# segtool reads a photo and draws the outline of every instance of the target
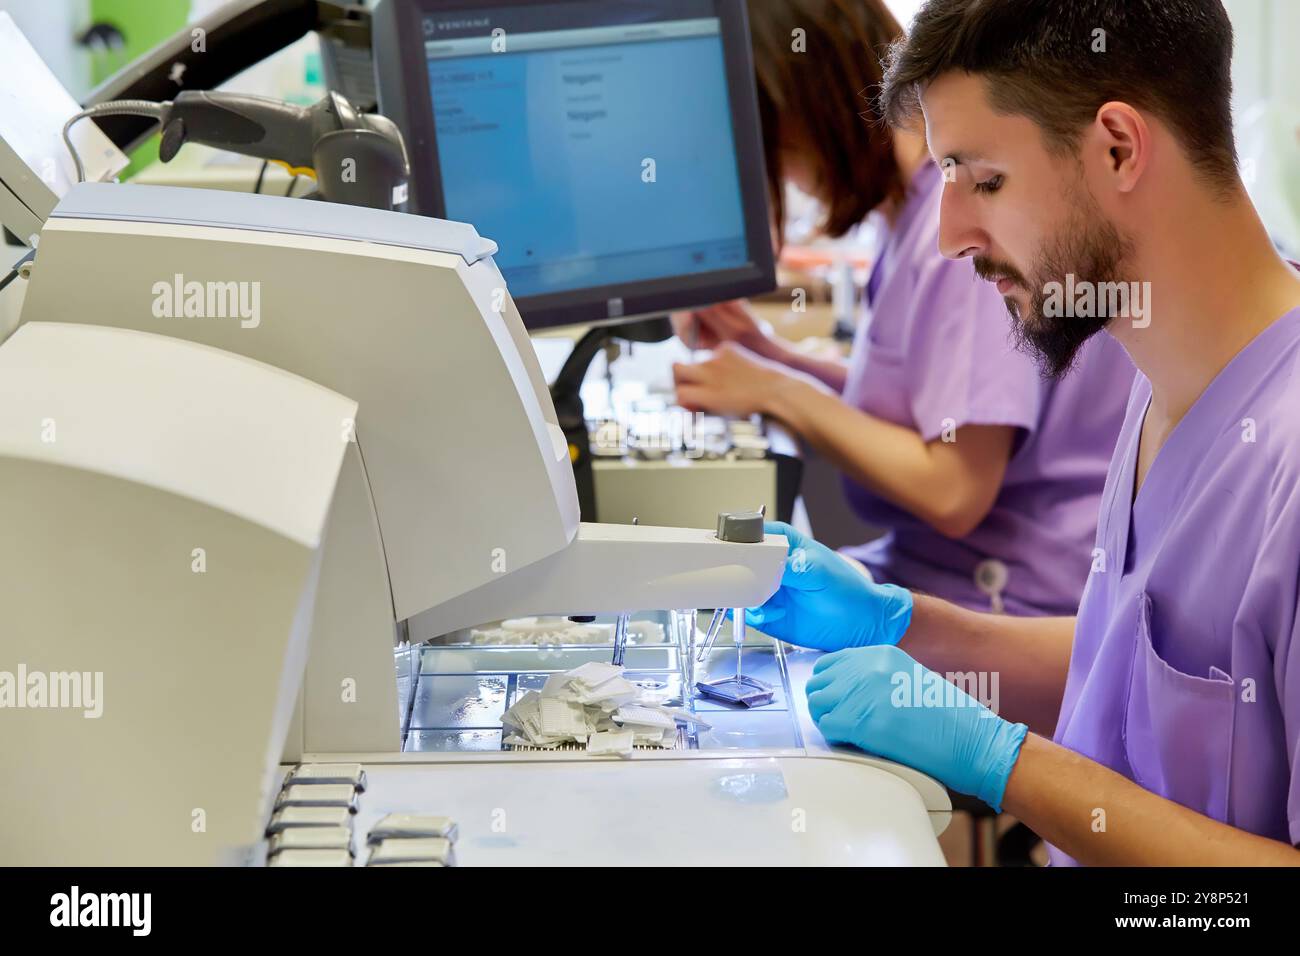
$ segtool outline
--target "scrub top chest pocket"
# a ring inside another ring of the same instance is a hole
[[[1236,692],[1231,676],[1214,666],[1205,678],[1177,671],[1158,655],[1154,638],[1151,597],[1145,592],[1139,594],[1131,675],[1124,720],[1124,747],[1134,780],[1141,786],[1221,822],[1227,822],[1227,804]],[[1178,640],[1178,635],[1163,635],[1168,640]]]

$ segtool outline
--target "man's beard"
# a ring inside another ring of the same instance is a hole
[[[1047,316],[1045,308],[1049,284],[1065,285],[1068,275],[1073,275],[1076,289],[1090,282],[1096,290],[1104,283],[1119,282],[1126,262],[1131,259],[1132,245],[1104,215],[1091,196],[1076,190],[1073,210],[1066,224],[1045,244],[1030,281],[1008,264],[998,263],[985,257],[975,257],[974,268],[982,279],[1007,277],[1031,295],[1028,314],[1022,316],[1018,302],[1007,296],[1004,301],[1012,318],[1012,337],[1017,349],[1034,356],[1043,375],[1058,380],[1071,370],[1083,344],[1107,326],[1114,317],[1097,308],[1092,316],[1061,315]]]

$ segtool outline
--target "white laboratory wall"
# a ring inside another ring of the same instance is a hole
[[[1300,4],[1294,0],[1224,0],[1233,23],[1235,44],[1234,68],[1235,106],[1238,117],[1260,100],[1268,99],[1300,108],[1300,18]]]
[[[75,47],[74,38],[89,22],[89,0],[0,0],[0,10],[7,12],[61,82],[78,98],[90,87],[89,60]]]
[[[1234,118],[1243,180],[1274,242],[1290,258],[1300,258],[1300,56],[1300,3],[1295,0],[1224,0],[1234,26]]]
[[[905,28],[910,24],[917,11],[923,5],[923,0],[885,0],[886,5],[897,20]]]

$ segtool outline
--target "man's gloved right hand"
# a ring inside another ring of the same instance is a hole
[[[768,636],[797,645],[825,651],[884,644],[896,646],[910,625],[913,602],[911,592],[895,585],[874,583],[847,559],[784,523],[766,523],[765,532],[784,535],[790,544],[780,589],[760,607],[746,610],[746,622]]]

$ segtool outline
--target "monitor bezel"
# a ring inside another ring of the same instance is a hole
[[[742,267],[515,298],[526,327],[533,330],[572,325],[616,322],[770,292],[776,285],[765,163],[745,0],[711,0],[720,22],[748,258]],[[411,165],[410,192],[406,212],[446,219],[446,207],[433,123],[418,118],[433,116],[421,22],[425,14],[505,7],[542,6],[554,0],[384,0],[374,13],[374,57],[381,112],[396,122],[404,135]],[[576,0],[607,5],[618,0]]]

